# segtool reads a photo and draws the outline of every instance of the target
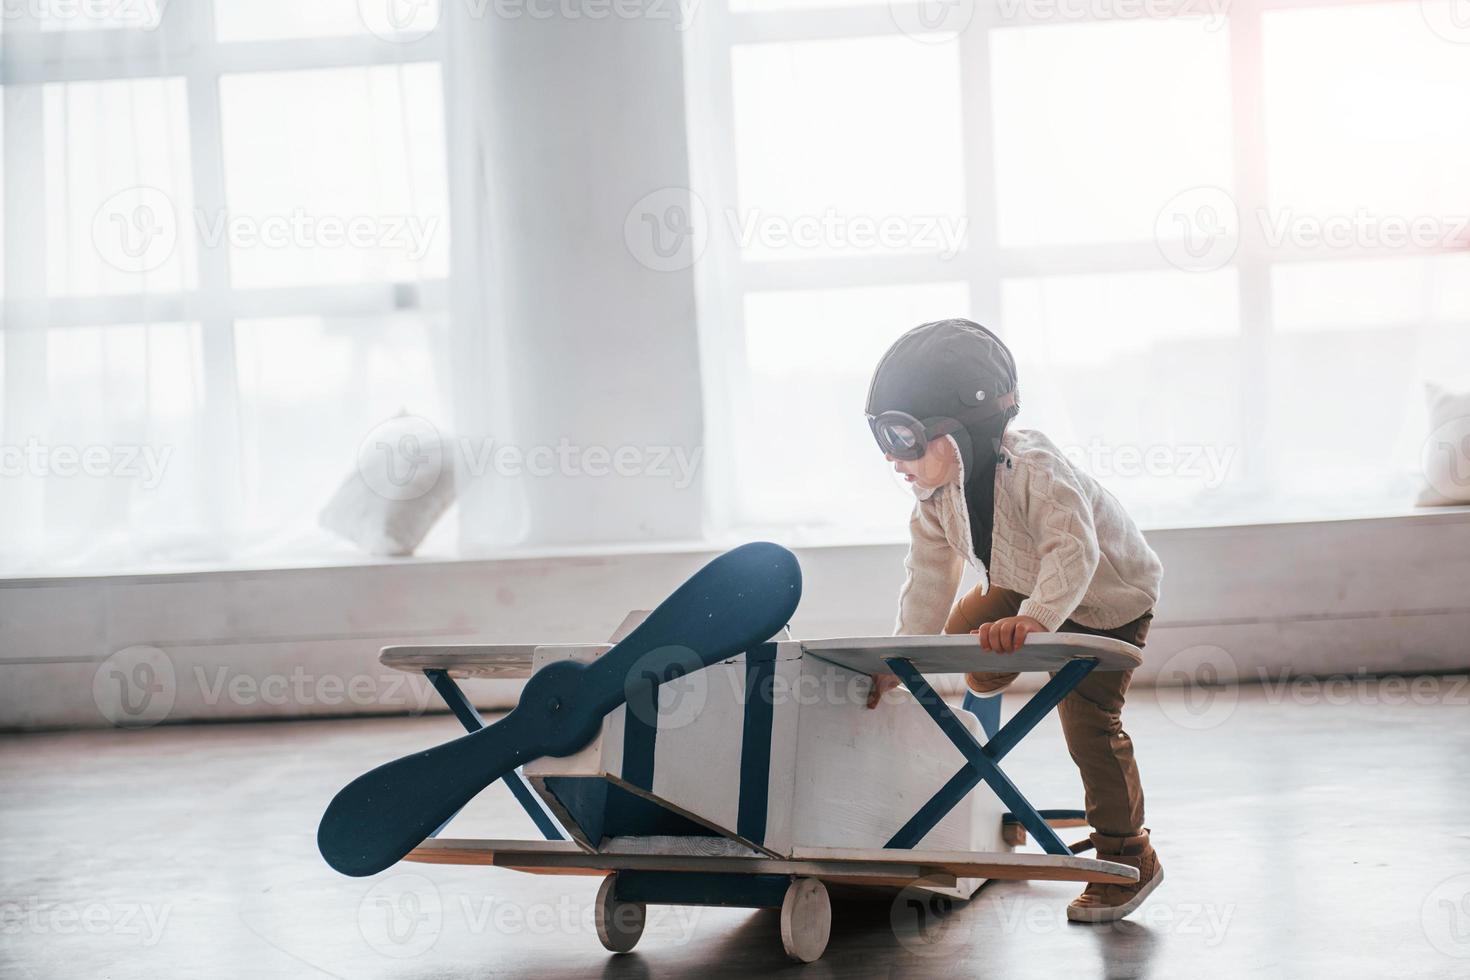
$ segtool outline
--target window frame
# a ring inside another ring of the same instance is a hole
[[[414,313],[433,319],[449,312],[449,278],[427,277],[406,281],[244,288],[231,284],[229,247],[210,248],[196,236],[197,277],[193,289],[89,296],[47,295],[43,85],[47,84],[144,78],[183,78],[185,89],[193,213],[227,213],[220,89],[222,76],[262,72],[438,63],[444,72],[446,44],[441,18],[427,35],[402,43],[371,35],[220,42],[215,35],[215,0],[161,4],[162,17],[155,28],[111,27],[42,31],[33,5],[23,4],[0,36],[0,94],[3,98],[4,290],[5,374],[47,372],[47,331],[82,326],[105,327],[167,322],[199,324],[204,375],[202,435],[216,449],[207,477],[218,531],[234,523],[227,503],[240,495],[241,457],[235,335],[236,321],[267,317],[307,316],[358,318]],[[20,384],[7,382],[1,411],[7,419],[44,423],[46,405],[19,399]],[[453,181],[447,187],[453,213]]]
[[[755,292],[965,282],[973,316],[983,321],[1000,322],[1002,281],[1020,277],[1179,271],[1153,241],[1003,248],[998,241],[990,46],[992,31],[1148,19],[1185,19],[1188,14],[1157,18],[1137,13],[1143,5],[1118,3],[1110,12],[1067,4],[1065,16],[1036,16],[1036,8],[1018,2],[1013,13],[987,0],[958,0],[973,9],[973,17],[958,34],[964,190],[968,223],[966,243],[951,259],[930,255],[876,255],[859,257],[747,259],[729,236],[711,235],[696,275],[700,295],[702,342],[731,377],[713,378],[707,397],[737,406],[746,388],[744,297]],[[1252,496],[1270,489],[1273,475],[1270,454],[1262,451],[1261,434],[1267,431],[1268,400],[1260,397],[1258,367],[1268,363],[1276,330],[1272,291],[1272,269],[1294,263],[1453,254],[1450,248],[1413,246],[1397,247],[1309,248],[1271,245],[1260,222],[1246,217],[1268,213],[1264,20],[1273,11],[1417,2],[1413,0],[1231,0],[1220,28],[1228,37],[1232,196],[1241,217],[1236,253],[1222,268],[1236,271],[1240,353],[1234,371],[1242,438],[1237,456],[1241,491]],[[735,146],[732,54],[737,45],[903,36],[896,11],[915,23],[926,0],[895,0],[863,6],[734,12],[728,0],[705,0],[686,41],[687,63],[692,64],[689,103],[693,189],[714,214],[739,207]],[[758,515],[741,514],[732,492],[725,489],[711,501],[711,521],[720,528],[758,526]],[[730,413],[715,411],[712,442],[733,446]],[[1185,11],[1205,12],[1200,4],[1180,3]]]

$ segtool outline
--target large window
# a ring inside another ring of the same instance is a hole
[[[3,23],[3,331],[0,415],[5,471],[0,487],[0,559],[7,570],[318,558],[335,546],[314,524],[317,512],[352,466],[359,443],[375,424],[404,409],[447,423],[446,317],[449,240],[443,86],[437,5],[283,0],[120,1],[112,4],[6,3]]]
[[[690,50],[693,187],[710,220],[702,288],[709,351],[731,370],[708,394],[714,430],[736,458],[720,518],[729,526],[777,526],[807,539],[901,533],[912,496],[889,477],[861,418],[868,376],[881,351],[903,330],[928,318],[966,315],[999,329],[1018,357],[1024,405],[1018,425],[1041,428],[1122,498],[1146,526],[1376,513],[1411,505],[1425,430],[1423,381],[1470,387],[1470,25],[1445,1],[1331,4],[1308,0],[1159,4],[1041,0],[826,4],[813,0],[709,0],[695,20]]]

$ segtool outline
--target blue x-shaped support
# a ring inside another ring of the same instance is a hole
[[[906,658],[884,658],[889,666],[968,761],[886,844],[887,848],[913,848],[943,817],[982,781],[988,784],[1010,811],[1049,854],[1068,855],[1072,853],[1037,810],[998,767],[998,762],[1013,748],[1098,665],[1095,659],[1074,659],[1063,666],[1042,689],[1033,696],[1012,719],[981,744]]]
[[[547,840],[565,840],[567,836],[552,817],[530,787],[520,766],[504,774],[503,780],[524,810]],[[484,722],[477,709],[444,669],[424,669],[424,674],[466,730],[471,733],[485,728]],[[447,821],[429,836],[437,836],[447,825]]]

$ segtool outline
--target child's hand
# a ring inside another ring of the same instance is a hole
[[[899,679],[894,674],[882,674],[870,675],[871,685],[866,705],[867,709],[874,709],[885,694],[899,684]]]
[[[1020,648],[1029,633],[1047,632],[1046,627],[1036,619],[1026,616],[1015,616],[1005,618],[984,624],[971,634],[978,634],[980,646],[984,649],[999,653],[1010,653]]]

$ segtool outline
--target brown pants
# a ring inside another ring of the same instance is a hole
[[[1097,833],[1111,837],[1131,837],[1141,833],[1144,825],[1144,799],[1130,736],[1123,730],[1121,714],[1132,671],[1099,671],[1091,672],[1057,707],[1069,751],[1080,773],[1084,788],[1087,820]],[[1013,591],[994,587],[982,594],[978,586],[957,602],[945,625],[945,633],[968,633],[983,624],[1016,615],[1025,596]],[[1097,630],[1066,620],[1060,631],[1112,636],[1142,648],[1153,615],[1149,611],[1137,619],[1113,630]],[[988,673],[977,675],[984,680],[1003,684],[1017,674]]]

